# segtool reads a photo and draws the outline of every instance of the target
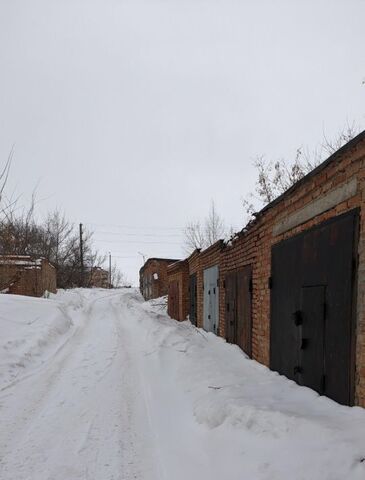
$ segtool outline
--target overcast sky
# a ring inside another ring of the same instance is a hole
[[[23,194],[22,201],[26,204],[33,189],[38,183],[39,213],[59,207],[76,223],[82,222],[95,231],[96,245],[105,253],[110,250],[123,271],[135,283],[142,259],[138,252],[151,256],[181,257],[181,229],[188,220],[205,216],[212,198],[228,225],[241,228],[245,219],[240,199],[255,186],[255,173],[252,163],[255,156],[263,154],[270,158],[292,158],[298,146],[315,147],[322,139],[324,131],[331,138],[349,121],[365,129],[365,0],[359,0],[251,0],[0,0],[0,160],[5,161],[14,142],[16,146],[9,188]]]

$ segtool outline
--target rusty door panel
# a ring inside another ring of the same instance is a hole
[[[227,342],[232,343],[237,343],[236,306],[237,285],[236,272],[232,273],[227,273],[225,276],[225,320],[226,338]]]
[[[168,301],[168,313],[170,317],[174,319],[179,320],[179,283],[178,281],[174,281],[169,284]]]
[[[189,318],[192,324],[196,326],[197,324],[197,278],[196,274],[191,274],[189,280]]]
[[[225,313],[226,339],[228,342],[238,344],[247,355],[251,356],[251,337],[252,323],[251,300],[251,283],[252,269],[250,265],[240,270],[228,272],[225,277]]]
[[[252,322],[251,299],[252,270],[251,265],[245,267],[237,272],[237,337],[236,342],[248,356],[251,356],[252,350]]]
[[[302,287],[301,296],[301,308],[302,322],[296,326],[300,330],[299,337],[299,349],[300,365],[297,371],[297,380],[299,384],[307,386],[322,394],[325,394],[325,324],[326,286]]]
[[[312,388],[343,404],[353,404],[354,387],[354,322],[356,289],[355,287],[357,252],[358,210],[353,210],[321,224],[298,235],[272,246],[271,316],[270,335],[270,364],[271,368],[302,384]],[[308,345],[308,351],[302,349],[302,340],[306,335],[314,337],[323,335],[323,360],[320,344],[322,340],[317,338],[317,344]],[[319,373],[323,378],[319,383]],[[323,311],[320,304],[324,302]],[[317,376],[312,370],[317,370]]]

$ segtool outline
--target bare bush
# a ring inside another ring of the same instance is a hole
[[[292,162],[282,159],[275,161],[269,160],[263,156],[257,157],[253,163],[257,173],[257,178],[254,192],[250,192],[242,201],[245,212],[248,216],[248,220],[254,213],[265,205],[269,203],[286,191],[297,182],[324,161],[324,159],[335,152],[359,133],[359,128],[354,124],[347,124],[337,136],[334,140],[330,140],[324,135],[322,144],[313,151],[300,147],[296,150],[295,159]]]
[[[214,201],[212,201],[208,215],[203,222],[199,221],[190,221],[186,226],[184,230],[184,250],[187,255],[191,254],[196,249],[205,249],[220,239],[226,237],[227,233],[226,227],[222,218],[217,212]]]

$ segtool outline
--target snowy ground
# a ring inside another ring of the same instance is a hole
[[[187,322],[179,323],[168,319],[158,302],[143,303],[137,291],[74,290],[60,293],[49,300],[0,295],[0,480],[109,480],[113,479],[174,480],[262,480],[365,480],[365,410],[340,406],[306,388],[302,388],[249,359],[235,346],[228,345],[221,339],[194,328]]]

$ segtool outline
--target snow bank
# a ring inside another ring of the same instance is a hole
[[[0,322],[2,330],[0,341],[0,453],[0,478],[12,480],[87,479],[196,480],[365,480],[365,410],[341,406],[307,388],[301,387],[250,359],[238,348],[211,334],[194,327],[188,322],[176,322],[167,316],[165,298],[144,303],[137,290],[116,291],[76,289],[61,292],[47,300],[13,296],[0,296]]]
[[[176,322],[156,308],[156,300],[141,305],[146,314],[139,317],[140,324],[145,332],[144,342],[151,349],[146,352],[151,377],[163,371],[163,386],[159,378],[151,388],[151,398],[158,396],[160,405],[155,404],[155,415],[165,415],[171,405],[177,406],[169,420],[175,424],[181,420],[189,425],[188,430],[194,431],[198,428],[211,465],[211,475],[203,478],[303,480],[365,479],[365,410],[358,407],[353,408],[342,406],[305,387],[301,387],[249,358],[236,346],[227,344],[223,339],[194,327],[188,322]],[[168,443],[168,435],[166,431],[166,448]],[[169,383],[173,388],[165,388]]]
[[[30,368],[38,367],[46,362],[60,347],[67,339],[72,332],[73,323],[67,312],[66,306],[54,300],[13,295],[0,295],[0,324],[1,328],[0,345],[0,381],[2,390],[28,372]]]

